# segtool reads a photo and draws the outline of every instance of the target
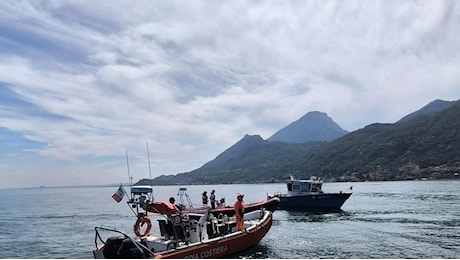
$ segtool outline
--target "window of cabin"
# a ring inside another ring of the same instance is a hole
[[[298,184],[294,184],[292,185],[293,187],[293,191],[299,191],[300,189],[300,185]]]
[[[300,188],[301,192],[308,192],[309,190],[309,184],[307,183],[301,183],[301,190]]]

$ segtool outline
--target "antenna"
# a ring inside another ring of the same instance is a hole
[[[131,187],[132,185],[132,176],[130,175],[129,164],[128,157],[128,153],[126,149],[126,160],[127,164],[128,176],[128,180]]]
[[[146,142],[147,150],[148,158],[149,172],[150,182],[152,178],[151,176],[151,172],[150,161],[149,151],[148,142]]]
[[[147,151],[148,157],[149,173],[149,178],[150,176],[149,183],[150,181],[150,186],[152,186],[152,180],[151,173],[150,160],[149,151],[148,142],[146,142]],[[153,192],[149,195],[151,195],[151,201],[153,201]]]

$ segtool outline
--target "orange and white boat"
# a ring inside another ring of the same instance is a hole
[[[138,200],[134,199],[129,202],[130,206],[136,208],[138,218],[134,227],[135,237],[117,230],[100,227],[95,227],[95,247],[93,251],[94,258],[172,258],[176,259],[183,258],[220,258],[241,252],[258,244],[264,237],[270,229],[272,224],[272,213],[264,208],[244,214],[244,230],[237,230],[235,217],[220,213],[216,215],[207,210],[202,212],[183,212],[178,210],[176,206],[168,202],[155,202],[150,204],[155,213],[150,213],[162,218],[157,220],[159,229],[157,233],[152,232],[152,224],[150,220],[149,211],[144,211],[142,207],[136,204]],[[102,234],[115,233],[116,235],[103,239]]]

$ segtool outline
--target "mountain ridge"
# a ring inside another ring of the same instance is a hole
[[[246,151],[252,147],[259,145],[265,142],[260,135],[252,135],[246,134],[243,138],[233,145],[217,156],[215,159],[208,162],[201,167],[199,168],[205,168],[214,167],[222,162],[230,160],[235,157],[240,153]]]
[[[238,142],[216,157],[217,161],[211,161],[199,168],[190,172],[167,176],[163,175],[154,179],[155,184],[194,184],[217,183],[262,182],[280,182],[288,178],[288,173],[293,173],[299,178],[310,178],[306,174],[315,175],[333,181],[399,180],[404,179],[431,178],[450,178],[460,171],[460,155],[456,155],[455,148],[460,146],[460,136],[457,132],[460,127],[460,101],[453,101],[443,109],[419,109],[431,112],[409,117],[402,121],[384,124],[375,123],[347,134],[330,142],[322,141],[299,143],[291,143],[279,141],[267,141],[256,135],[252,136],[246,135]],[[235,149],[239,147],[244,147],[245,151]]]
[[[419,116],[428,115],[430,114],[439,112],[453,105],[457,101],[446,101],[438,99],[435,100],[429,103],[420,109],[416,111],[405,116],[395,123],[398,123],[405,122]]]
[[[325,113],[317,111],[310,111],[299,119],[282,128],[266,140],[269,141],[280,141],[296,143],[300,143],[312,141],[331,141],[340,137],[348,133],[348,131],[344,130]]]

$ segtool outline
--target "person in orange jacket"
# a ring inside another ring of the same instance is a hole
[[[243,217],[244,217],[245,208],[243,204],[243,199],[244,195],[243,194],[239,194],[238,193],[236,202],[234,203],[234,207],[236,214],[235,213],[236,217],[237,226],[238,230],[243,230],[244,228],[244,221]]]

